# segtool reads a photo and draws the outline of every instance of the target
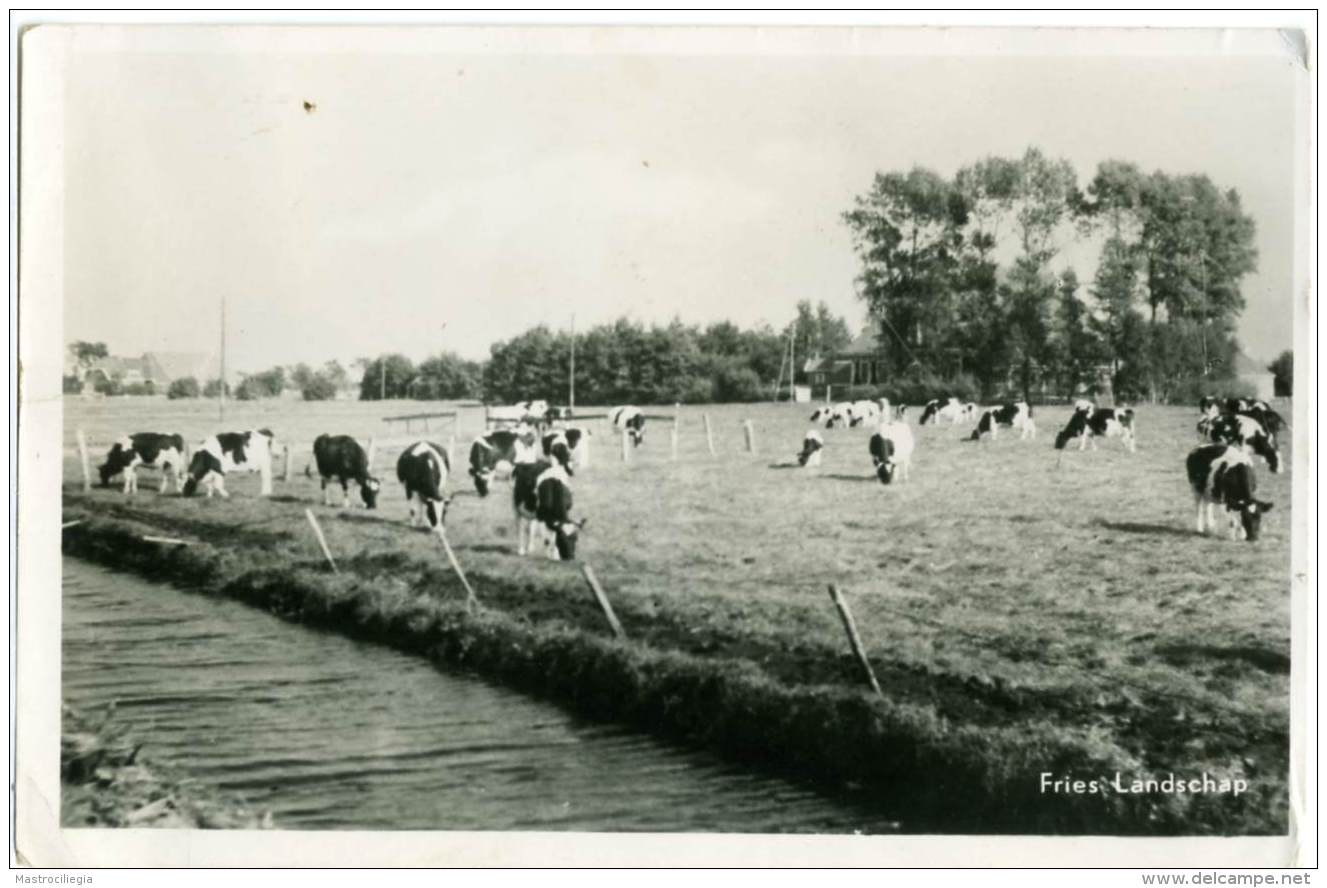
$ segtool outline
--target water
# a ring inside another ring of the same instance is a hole
[[[291,624],[239,603],[189,593],[67,558],[64,562],[63,694],[66,702],[85,711],[116,701],[118,715],[149,757],[246,800],[259,811],[271,810],[280,828],[766,832],[889,832],[895,828],[878,816],[780,780],[744,774],[706,754],[679,751],[636,733],[580,721],[555,707],[474,678],[440,671],[422,659]]]

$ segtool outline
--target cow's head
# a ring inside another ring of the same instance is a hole
[[[585,526],[587,519],[582,519],[578,521],[562,521],[553,528],[553,544],[557,560],[569,561],[574,560],[576,544],[580,530]],[[550,550],[550,557],[554,556],[554,552]]]
[[[424,510],[425,515],[431,528],[441,531],[444,526],[448,507],[452,500],[452,496],[444,496],[441,500],[429,499],[425,501]]]
[[[1244,531],[1246,540],[1250,542],[1256,541],[1260,533],[1262,515],[1273,508],[1274,503],[1253,499],[1230,504],[1229,508],[1238,511],[1240,521]]]
[[[472,468],[470,472],[473,478],[477,494],[481,497],[487,496],[494,473],[492,470],[480,470]]]
[[[371,510],[376,508],[377,497],[381,487],[380,481],[376,478],[369,476],[360,486],[360,492],[366,508]]]
[[[898,464],[891,456],[879,463],[876,470],[878,479],[884,484],[890,484],[894,477]]]

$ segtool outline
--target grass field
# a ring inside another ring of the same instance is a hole
[[[1203,829],[1276,831],[1284,825],[1288,738],[1290,475],[1258,470],[1261,497],[1276,504],[1256,545],[1197,535],[1182,461],[1195,442],[1196,409],[1139,407],[1139,451],[1131,455],[1115,440],[1087,452],[1065,451],[1060,467],[1051,442],[1069,411],[1039,407],[1037,440],[967,443],[970,424],[920,428],[910,482],[884,488],[872,476],[865,429],[827,431],[823,467],[810,473],[794,465],[810,409],[802,404],[683,407],[678,461],[669,460],[668,422],[648,423],[645,444],[623,465],[607,428],[595,437],[592,465],[575,475],[575,514],[588,519],[577,554],[595,567],[632,642],[654,649],[750,664],[785,685],[861,687],[863,679],[825,589],[831,581],[845,590],[879,681],[891,699],[928,709],[955,725],[1088,734],[1142,762],[1147,774],[1244,776],[1258,797],[1257,817],[1230,823],[1212,817]],[[405,526],[406,507],[392,467],[404,443],[379,445],[376,466],[385,483],[379,510],[322,508],[317,479],[303,476],[308,444],[321,431],[387,439],[381,416],[437,410],[441,404],[272,403],[228,405],[227,429],[265,426],[296,445],[293,477],[268,502],[258,498],[256,476],[229,478],[230,501],[157,497],[147,471],[132,503],[114,488],[80,493],[77,456],[65,451],[65,503],[223,545],[261,538],[275,544],[261,556],[315,565],[320,557],[301,511],[316,503],[332,550],[350,571],[421,584],[441,557],[435,540]],[[509,485],[478,499],[462,467],[453,473],[448,533],[484,604],[525,621],[603,633],[604,622],[572,566],[515,557]],[[83,427],[94,446],[94,469],[112,435],[131,430],[178,431],[193,441],[217,429],[214,404],[115,399],[97,402],[66,400],[66,444]],[[471,410],[462,419],[456,452],[460,463],[483,415]],[[744,453],[741,423],[755,423],[758,453]],[[708,455],[700,413],[710,414],[718,457]],[[445,445],[447,430],[427,435]]]

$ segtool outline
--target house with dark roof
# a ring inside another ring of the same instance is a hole
[[[867,327],[845,347],[829,355],[812,357],[802,368],[813,390],[821,390],[827,385],[837,386],[876,385],[886,382],[887,366],[876,329]]]
[[[155,392],[164,393],[172,381],[179,378],[194,377],[201,385],[220,376],[219,361],[212,355],[178,352],[148,352],[139,357],[110,356],[98,360],[87,372],[84,379],[85,387],[93,387],[99,382],[115,380],[126,386],[137,384],[150,385]]]

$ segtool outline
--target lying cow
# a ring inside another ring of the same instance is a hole
[[[1119,437],[1130,452],[1136,452],[1135,412],[1130,408],[1092,408],[1088,410],[1076,410],[1064,428],[1058,434],[1055,441],[1055,449],[1062,450],[1071,439],[1078,438],[1080,442],[1080,451],[1085,449],[1089,443],[1096,449],[1096,437]]]
[[[533,448],[533,432],[525,426],[514,429],[498,429],[479,437],[472,443],[469,456],[469,472],[473,479],[478,496],[485,497],[488,493],[491,482],[501,473],[509,474],[517,463],[532,462],[538,457]]]
[[[608,419],[619,432],[624,431],[628,434],[634,446],[639,446],[643,443],[645,416],[639,408],[632,406],[620,406],[609,410]]]
[[[1256,418],[1249,415],[1232,414],[1226,413],[1208,423],[1207,434],[1212,442],[1242,446],[1247,451],[1261,456],[1272,473],[1280,473],[1280,456],[1275,439]]]
[[[998,436],[998,429],[1002,427],[1016,429],[1020,432],[1020,441],[1036,437],[1036,427],[1032,415],[1032,408],[1027,402],[1021,401],[1014,403],[1007,403],[1000,407],[988,409],[983,412],[976,428],[972,433],[969,440],[978,441],[985,436],[994,441]]]
[[[398,459],[396,469],[397,479],[404,487],[409,513],[408,521],[412,527],[418,526],[422,517],[428,527],[442,533],[447,510],[452,498],[445,493],[450,467],[446,450],[435,443],[421,441],[406,448]],[[419,514],[416,513],[416,500],[419,505]]]
[[[890,484],[896,476],[901,481],[907,480],[910,472],[910,463],[914,448],[914,440],[910,427],[904,422],[889,422],[881,424],[869,443],[869,449],[876,471],[878,479],[884,484]]]
[[[1193,449],[1186,459],[1186,471],[1195,497],[1197,533],[1204,534],[1216,524],[1215,506],[1221,504],[1229,517],[1231,539],[1238,539],[1241,535],[1251,543],[1259,537],[1262,515],[1273,508],[1273,503],[1256,499],[1256,477],[1250,456],[1240,447],[1223,444],[1212,444]]]
[[[215,492],[225,499],[229,496],[224,484],[225,476],[232,473],[258,472],[261,483],[260,491],[263,496],[272,495],[272,453],[274,436],[271,430],[265,428],[241,432],[218,433],[202,442],[192,456],[187,479],[182,490],[183,496],[192,496],[202,484],[209,499]]]
[[[544,457],[554,460],[570,475],[574,475],[573,466],[586,465],[586,451],[584,445],[589,431],[578,427],[570,427],[549,432],[541,437],[541,446]]]
[[[942,399],[932,399],[926,403],[919,421],[919,425],[926,425],[928,421],[932,421],[937,425],[941,419],[946,419],[952,424],[959,422],[964,415],[964,404],[957,398],[952,396]]]
[[[820,467],[824,444],[823,439],[818,431],[810,430],[805,435],[801,452],[797,456],[799,466],[810,468]]]
[[[572,521],[569,515],[573,503],[569,478],[559,465],[541,460],[533,463],[522,463],[516,466],[513,476],[514,483],[513,504],[515,514],[518,556],[533,553],[536,534],[542,539],[545,553],[552,560],[574,560],[578,535],[586,520]]]
[[[321,482],[324,505],[330,505],[328,489],[329,482],[339,482],[343,492],[343,507],[348,508],[350,504],[348,482],[353,481],[357,484],[366,509],[375,509],[381,483],[369,473],[368,457],[364,448],[351,436],[321,434],[313,442],[313,451]]]
[[[102,487],[109,486],[110,479],[118,475],[123,475],[123,494],[137,493],[138,483],[136,469],[141,466],[160,468],[162,475],[159,492],[165,493],[173,479],[177,490],[181,489],[181,475],[185,472],[184,456],[184,442],[181,435],[146,432],[142,432],[120,437],[108,451],[105,463],[98,469]]]

